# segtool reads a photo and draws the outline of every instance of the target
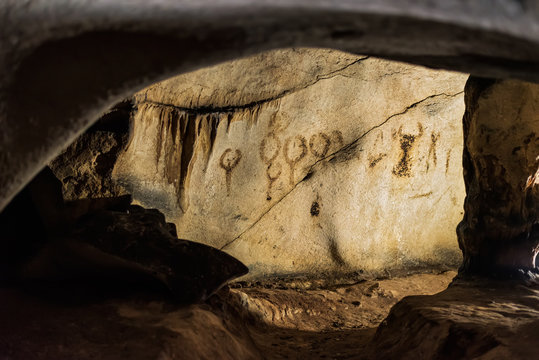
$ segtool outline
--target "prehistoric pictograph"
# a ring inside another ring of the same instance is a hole
[[[259,144],[259,154],[262,161],[265,166],[266,170],[267,185],[266,198],[267,201],[271,201],[272,197],[271,193],[274,184],[280,177],[282,173],[282,163],[277,159],[281,151],[281,141],[277,135],[284,130],[280,119],[275,112],[271,117],[268,124],[268,131],[266,135]]]
[[[242,152],[237,149],[233,151],[232,149],[228,148],[223,153],[220,158],[220,167],[225,170],[226,174],[226,180],[227,196],[231,195],[230,194],[232,171],[237,165],[240,161],[242,157]]]
[[[428,153],[426,170],[428,171],[430,167],[430,161],[432,158],[432,162],[435,168],[437,165],[437,159],[436,146],[437,142],[440,138],[440,133],[431,132],[431,142],[430,144]]]
[[[312,135],[310,138],[309,143],[310,150],[313,155],[318,158],[324,158],[327,154],[329,150],[331,145],[331,141],[330,137],[326,134],[322,132],[322,133]]]
[[[400,143],[401,153],[400,159],[398,163],[393,167],[392,172],[394,176],[401,177],[411,177],[412,173],[411,174],[412,159],[411,152],[413,148],[415,141],[422,136],[424,131],[421,123],[417,123],[418,131],[417,135],[403,133],[402,126],[399,128],[398,132],[393,132],[393,138],[396,139],[398,138]]]
[[[266,197],[268,201],[271,200],[271,190],[274,183],[280,176],[282,171],[282,165],[278,162],[274,162],[280,153],[281,143],[277,136],[273,132],[269,132],[265,138],[261,141],[259,149],[260,153],[260,157],[262,161],[266,166],[266,176],[268,180],[267,196]]]
[[[275,184],[282,174],[283,169],[283,165],[279,158],[281,154],[289,169],[289,185],[294,186],[297,165],[308,156],[309,152],[314,156],[315,160],[320,160],[325,158],[330,155],[330,150],[333,144],[337,144],[339,150],[344,144],[343,137],[341,131],[335,130],[328,134],[324,132],[315,133],[309,137],[309,141],[302,135],[293,135],[284,139],[284,145],[277,135],[284,130],[275,115],[270,121],[268,126],[269,130],[267,134],[260,143],[259,150],[259,155],[266,168],[267,187],[266,198],[269,202],[272,198],[272,190]]]
[[[300,135],[296,135],[295,137],[290,137],[286,139],[284,144],[283,153],[285,160],[289,166],[290,169],[289,180],[291,186],[294,185],[295,177],[294,178],[295,169],[297,165],[307,154],[307,143],[306,138]]]

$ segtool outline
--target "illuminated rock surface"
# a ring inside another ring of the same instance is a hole
[[[253,277],[272,275],[312,275],[362,271],[376,275],[385,272],[429,267],[447,268],[461,263],[454,227],[462,218],[463,188],[461,158],[464,75],[441,71],[327,50],[299,49],[272,52],[201,70],[159,83],[135,95],[137,110],[133,116],[133,130],[125,152],[121,153],[113,173],[114,178],[145,207],[163,209],[168,220],[177,224],[179,237],[202,242],[224,250],[247,264]]]

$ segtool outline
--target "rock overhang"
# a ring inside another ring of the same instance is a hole
[[[304,45],[334,48],[492,77],[515,77],[533,81],[537,79],[539,29],[537,6],[531,1],[468,2],[463,0],[443,1],[352,1],[340,2],[299,0],[282,2],[236,0],[223,2],[165,1],[54,1],[8,1],[1,4],[3,41],[0,63],[2,69],[2,122],[6,124],[2,146],[1,171],[2,175],[2,208],[26,182],[107,108],[125,96],[151,83],[173,75],[221,61],[273,48]],[[134,48],[143,59],[133,62],[126,68],[122,56]],[[30,146],[23,146],[23,135],[29,127],[37,133]],[[73,98],[73,104],[66,104],[58,98],[67,94]],[[61,74],[69,74],[69,78],[80,78],[80,84],[61,78]],[[89,78],[95,86],[80,87]],[[26,93],[29,99],[19,99]]]

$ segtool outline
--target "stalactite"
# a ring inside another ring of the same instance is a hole
[[[138,193],[137,198],[147,205],[157,206],[160,198],[159,193],[170,191],[164,188],[172,187],[177,196],[177,204],[168,204],[163,207],[172,211],[175,206],[185,213],[189,205],[189,198],[188,194],[191,175],[197,162],[202,162],[201,169],[206,170],[213,156],[215,144],[219,136],[219,132],[223,131],[228,134],[233,123],[242,122],[248,130],[256,125],[262,109],[267,107],[278,108],[281,100],[276,100],[246,108],[212,112],[178,108],[172,105],[150,102],[143,98],[139,98],[138,109],[135,115],[132,127],[131,139],[124,154],[115,171],[115,177],[134,193]],[[153,164],[151,169],[142,169],[142,174],[133,175],[131,171],[123,171],[122,168],[127,169],[131,163],[142,162],[149,164]],[[151,192],[144,188],[149,182],[153,183]],[[139,194],[146,191],[147,195]]]

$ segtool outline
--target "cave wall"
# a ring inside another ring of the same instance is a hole
[[[292,46],[326,47],[440,68],[460,71],[493,78],[518,78],[537,82],[539,15],[536,4],[531,1],[500,0],[495,2],[456,0],[433,1],[429,0],[354,0],[338,6],[325,0],[291,0],[284,2],[265,0],[188,1],[164,0],[71,1],[67,7],[64,0],[0,1],[1,33],[0,69],[2,76],[0,87],[0,123],[3,129],[0,139],[0,210],[4,207],[35,175],[99,117],[102,112],[143,87],[172,76],[262,51]]]
[[[463,163],[466,186],[465,217],[458,227],[459,242],[464,254],[463,273],[474,274],[481,273],[485,274],[512,269],[533,269],[536,265],[535,261],[539,248],[539,146],[539,88],[536,84],[515,80],[497,80],[470,77],[466,85],[466,110],[463,120],[465,143]]]
[[[388,271],[457,266],[461,259],[454,228],[461,219],[464,194],[461,160],[464,75],[425,68],[329,50],[293,49],[266,53],[190,73],[153,85],[135,95],[136,110],[127,149],[120,156],[113,173],[114,178],[144,206],[160,208],[177,227],[179,237],[201,242],[225,250],[248,265],[254,278],[262,276],[362,272],[378,275]]]
[[[131,101],[127,100],[119,103],[102,115],[98,121],[58,155],[49,165],[53,173],[62,182],[62,193],[64,201],[71,201],[85,199],[105,198],[125,195],[125,191],[113,181],[111,174],[120,151],[125,148],[129,132],[129,126],[132,107]]]

